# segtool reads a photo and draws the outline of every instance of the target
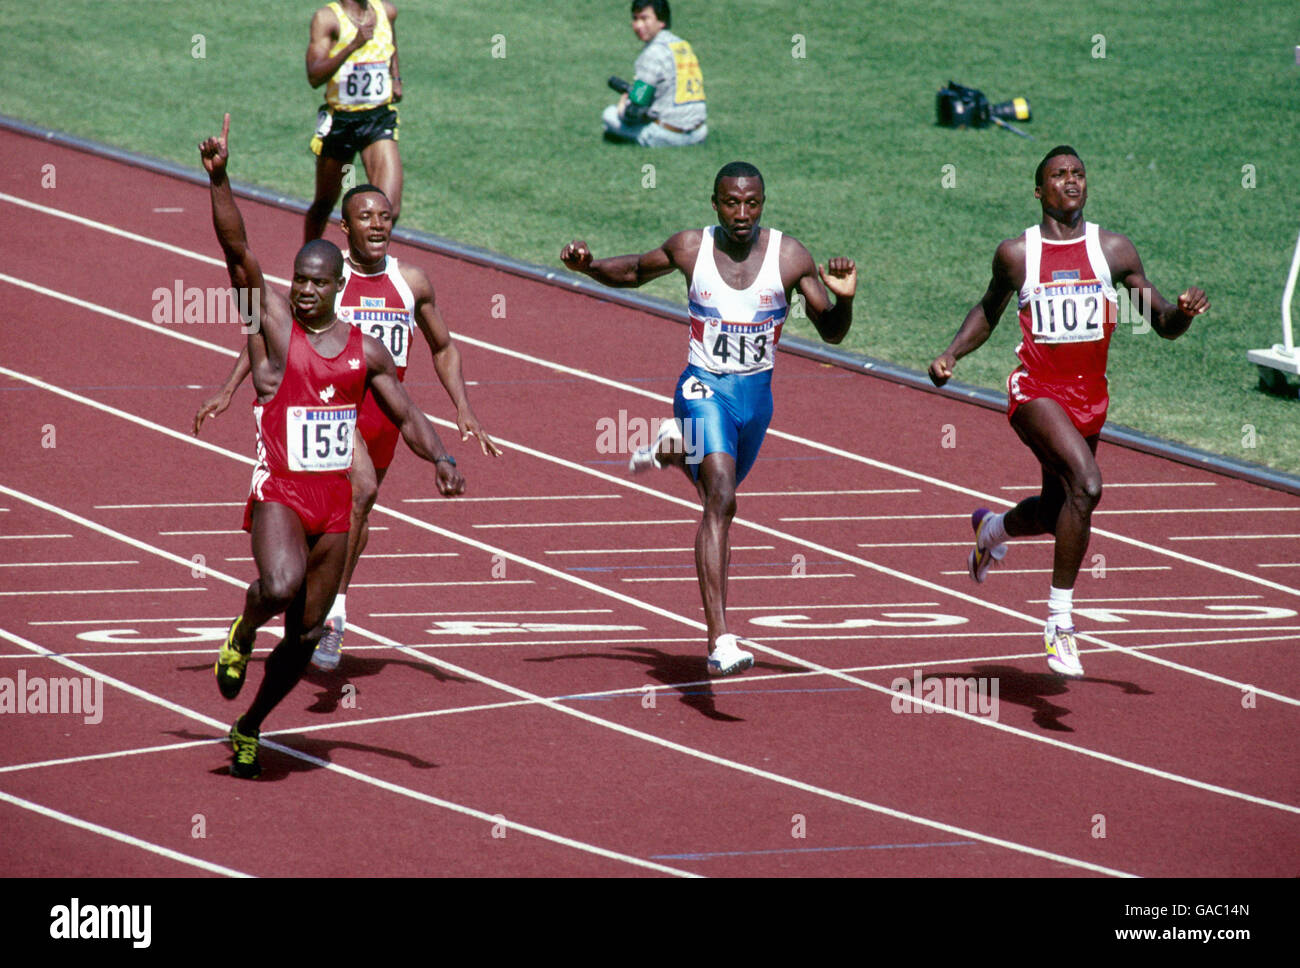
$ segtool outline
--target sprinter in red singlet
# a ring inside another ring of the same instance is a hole
[[[250,709],[231,726],[232,774],[249,779],[260,774],[257,751],[263,718],[295,687],[324,631],[324,620],[345,562],[352,490],[348,478],[358,411],[369,388],[416,455],[436,465],[438,491],[447,496],[462,493],[465,483],[428,420],[414,407],[398,379],[391,356],[377,340],[337,320],[334,305],[342,281],[343,257],[335,245],[318,239],[303,246],[295,260],[289,301],[267,286],[258,262],[249,249],[242,219],[226,176],[229,115],[225,115],[222,134],[200,143],[201,158],[210,178],[213,221],[234,288],[257,296],[243,303],[260,307],[246,342],[256,396],[257,464],[245,516],[259,578],[248,586],[243,613],[233,622],[214,669],[221,695],[232,700],[241,689],[258,628],[276,614],[285,614],[285,637],[269,655],[263,680]]]
[[[968,569],[975,582],[983,582],[991,565],[1005,557],[1007,538],[1049,533],[1055,535],[1055,553],[1044,640],[1049,668],[1060,675],[1082,677],[1072,614],[1072,591],[1090,538],[1090,517],[1102,494],[1102,479],[1094,456],[1109,402],[1106,375],[1107,350],[1117,319],[1116,285],[1127,288],[1138,312],[1160,336],[1171,340],[1186,332],[1195,317],[1209,308],[1204,291],[1189,287],[1173,305],[1164,299],[1146,277],[1141,260],[1129,238],[1083,221],[1087,192],[1084,166],[1073,147],[1059,146],[1048,152],[1035,172],[1035,195],[1041,202],[1042,222],[997,247],[990,283],[982,299],[971,309],[949,347],[930,364],[929,376],[940,387],[951,377],[956,362],[986,342],[1012,295],[1017,293],[1022,340],[1016,352],[1021,362],[1008,379],[1008,417],[1013,428],[1041,464],[1042,491],[1001,515],[980,507],[971,515],[977,542],[968,557]]]
[[[417,328],[430,350],[437,375],[456,409],[456,420],[462,441],[475,436],[485,455],[499,456],[503,453],[482,428],[469,403],[458,350],[437,305],[434,287],[424,271],[409,262],[400,263],[388,253],[393,225],[392,208],[383,191],[365,183],[349,190],[342,199],[343,228],[347,242],[343,280],[334,306],[340,318],[379,340],[393,357],[399,381],[404,379]],[[351,472],[352,506],[347,558],[339,590],[328,612],[326,631],[310,661],[319,668],[330,671],[339,665],[346,622],[346,594],[369,536],[368,517],[395,453],[400,429],[383,414],[372,393],[367,393],[359,415]],[[204,421],[225,411],[236,389],[250,372],[247,350],[243,351],[219,392],[203,402],[195,416],[194,432],[197,436]]]

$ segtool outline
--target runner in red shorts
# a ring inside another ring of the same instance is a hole
[[[1117,320],[1117,285],[1127,288],[1138,312],[1160,336],[1171,340],[1186,332],[1194,318],[1209,308],[1203,290],[1189,287],[1173,305],[1164,299],[1145,276],[1142,262],[1129,238],[1083,221],[1087,192],[1084,165],[1073,148],[1059,145],[1048,153],[1035,171],[1035,184],[1043,215],[1041,223],[997,246],[991,280],[983,298],[971,309],[949,347],[930,364],[929,376],[940,387],[951,377],[956,362],[986,342],[1012,295],[1017,293],[1022,340],[1016,352],[1022,362],[1008,379],[1008,416],[1012,427],[1042,465],[1042,491],[1001,515],[980,507],[972,516],[977,542],[967,561],[972,579],[982,582],[993,563],[1004,558],[1007,538],[1049,533],[1055,535],[1055,553],[1044,640],[1049,668],[1060,675],[1082,677],[1072,614],[1072,592],[1090,537],[1090,517],[1102,494],[1102,479],[1094,456],[1108,405],[1106,373],[1107,349]]]
[[[439,379],[455,407],[457,424],[463,441],[474,436],[485,455],[500,456],[502,451],[482,428],[469,403],[458,350],[437,305],[434,287],[425,272],[413,263],[399,261],[388,254],[393,224],[392,208],[385,194],[374,185],[364,184],[347,191],[342,200],[343,228],[347,241],[343,283],[334,305],[340,318],[379,340],[392,354],[399,380],[404,380],[417,328],[428,347]],[[332,670],[339,665],[346,622],[346,595],[359,559],[369,540],[368,517],[395,453],[400,431],[368,392],[359,413],[351,472],[352,506],[347,558],[339,589],[327,616],[326,632],[311,660],[319,669]],[[197,436],[205,419],[223,413],[250,369],[247,350],[243,351],[219,392],[203,402],[195,416],[194,432]]]
[[[289,301],[267,286],[258,262],[249,250],[243,223],[226,175],[229,114],[219,137],[208,138],[199,146],[204,166],[209,173],[214,224],[234,288],[253,297],[240,304],[257,306],[247,342],[256,397],[257,461],[246,516],[258,577],[247,589],[243,613],[233,622],[214,669],[220,691],[229,700],[240,692],[259,626],[283,611],[286,635],[267,658],[264,678],[250,709],[231,726],[232,775],[253,779],[261,772],[257,756],[260,728],[265,717],[296,685],[324,631],[324,621],[346,558],[351,499],[348,476],[358,410],[369,388],[417,455],[436,465],[438,490],[446,496],[462,493],[465,483],[428,420],[414,407],[397,377],[391,356],[377,340],[342,322],[335,315],[334,302],[342,281],[343,257],[335,245],[318,239],[303,246],[295,260]]]

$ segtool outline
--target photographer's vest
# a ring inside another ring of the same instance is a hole
[[[1019,320],[1023,338],[1015,353],[1034,378],[1051,382],[1076,383],[1104,381],[1109,343],[1117,321],[1117,297],[1108,263],[1101,248],[1098,225],[1085,222],[1085,234],[1080,238],[1062,241],[1045,240],[1038,225],[1025,230],[1025,280],[1019,292]]]
[[[688,364],[716,373],[747,374],[773,369],[778,342],[788,309],[780,268],[781,231],[769,228],[767,247],[762,264],[752,284],[744,290],[735,290],[724,282],[716,267],[714,237],[717,226],[703,229],[700,247],[692,273],[688,299],[690,323]]]

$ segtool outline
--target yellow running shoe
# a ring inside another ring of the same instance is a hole
[[[248,652],[241,651],[236,644],[237,631],[242,620],[242,616],[235,619],[230,628],[224,644],[221,648],[214,669],[219,689],[223,697],[229,700],[236,698],[244,682],[247,663],[252,651],[251,642]]]
[[[239,732],[239,720],[235,721],[229,732],[229,737],[234,753],[231,766],[231,775],[239,778],[254,779],[260,775],[260,764],[257,757],[259,745],[259,731],[252,731],[249,735]]]

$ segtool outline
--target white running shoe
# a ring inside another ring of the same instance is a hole
[[[1055,673],[1072,678],[1079,678],[1085,674],[1079,658],[1075,638],[1075,628],[1054,628],[1050,626],[1044,632],[1044,640],[1049,668]]]
[[[708,658],[708,671],[711,676],[725,676],[748,669],[754,665],[754,656],[738,647],[736,635],[728,633],[718,637]]]
[[[322,670],[329,671],[336,669],[339,664],[341,656],[341,645],[344,634],[345,626],[344,618],[340,616],[334,616],[327,619],[325,626],[326,633],[319,642],[310,660],[313,665]]]
[[[976,537],[975,548],[968,554],[968,570],[971,577],[976,583],[983,583],[988,572],[995,562],[1000,562],[1005,558],[1007,551],[1007,544],[1002,544],[989,548],[982,547],[980,537],[984,525],[993,512],[986,508],[978,508],[973,512],[971,520]]]
[[[636,474],[651,470],[663,469],[663,465],[659,461],[656,455],[661,444],[668,439],[682,440],[682,433],[674,416],[662,422],[655,440],[652,444],[637,448],[630,456],[628,467],[629,472]]]

